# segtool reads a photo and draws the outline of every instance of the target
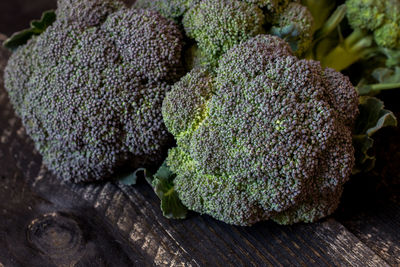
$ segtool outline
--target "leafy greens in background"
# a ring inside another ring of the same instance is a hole
[[[397,119],[391,111],[384,109],[384,105],[382,101],[375,97],[365,96],[361,96],[359,99],[359,109],[360,113],[355,126],[353,137],[353,145],[355,149],[356,163],[353,169],[353,175],[362,171],[369,171],[374,167],[376,159],[374,156],[369,154],[369,150],[373,147],[374,142],[372,135],[384,127],[391,126],[397,126]]]
[[[56,19],[56,16],[55,11],[51,10],[44,12],[40,20],[33,20],[30,24],[30,28],[13,34],[12,36],[3,43],[3,46],[11,50],[15,50],[16,49],[20,46],[26,44],[30,38],[35,35],[39,35],[44,32],[47,28],[48,27],[53,24]]]

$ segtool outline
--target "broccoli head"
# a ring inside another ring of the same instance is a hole
[[[12,55],[5,70],[5,85],[15,109],[21,118],[28,133],[32,138],[46,165],[62,179],[76,181],[89,181],[105,178],[114,172],[120,166],[130,162],[134,165],[148,164],[162,159],[160,155],[169,139],[168,134],[163,123],[161,112],[162,101],[166,93],[181,74],[181,62],[182,36],[176,24],[164,18],[156,12],[136,9],[129,9],[117,1],[109,0],[59,0],[56,21],[41,34],[30,39],[27,44],[19,47]]]
[[[261,220],[271,219],[282,224],[289,224],[301,221],[311,222],[332,213],[338,205],[343,185],[349,178],[354,162],[354,153],[351,130],[358,112],[358,94],[347,77],[331,69],[323,69],[317,61],[300,60],[292,54],[290,46],[280,38],[270,35],[259,35],[233,47],[223,55],[216,70],[211,75],[206,69],[196,68],[175,84],[164,100],[162,110],[164,120],[167,127],[177,140],[177,147],[170,150],[166,163],[176,175],[174,186],[183,204],[192,210],[210,215],[227,223],[239,225],[250,225]]]
[[[238,43],[262,32],[263,28],[264,18],[263,11],[255,5],[241,1],[223,0],[204,0],[194,6],[185,13],[182,23],[188,37],[195,39],[200,50],[200,55],[204,60],[204,62],[213,64],[218,60],[221,55],[234,45]]]
[[[311,14],[306,7],[298,4],[296,0],[154,0],[139,0],[134,5],[139,8],[144,7],[153,10],[157,10],[165,17],[174,19],[176,22],[180,23],[187,37],[194,40],[198,51],[194,54],[190,52],[187,54],[197,58],[188,58],[188,62],[196,62],[196,65],[206,66],[210,69],[216,67],[219,59],[225,52],[235,45],[259,34],[269,32],[282,38],[289,42],[296,53],[299,55],[304,53],[311,43],[312,35],[313,19]],[[188,47],[191,51],[193,46]]]
[[[203,0],[138,0],[133,4],[137,8],[142,8],[151,9],[160,12],[164,16],[168,18],[177,20],[178,18],[182,17],[185,12],[192,6]]]
[[[284,11],[280,14],[276,16],[272,23],[273,25],[270,30],[271,34],[278,36],[288,42],[296,55],[301,55],[308,50],[311,45],[313,38],[313,17],[311,13],[307,8],[298,3],[290,3]]]
[[[372,31],[376,42],[379,46],[383,47],[396,49],[400,48],[400,0],[346,0],[347,12],[347,17],[351,26],[356,29]]]
[[[361,59],[374,57],[378,54],[385,54],[386,50],[391,49],[395,50],[400,48],[400,0],[391,0],[387,1],[381,0],[346,0],[345,4],[338,6],[331,16],[319,30],[316,35],[314,42],[315,47],[312,48],[313,56],[308,56],[320,61],[323,66],[332,68],[338,71],[342,71]],[[341,22],[346,15],[349,23],[353,30],[350,34],[338,35],[334,30],[339,28]],[[319,5],[313,4],[314,8],[310,8],[315,13],[323,8]],[[310,3],[315,1],[306,1]]]
[[[138,8],[143,8],[152,9],[160,12],[163,16],[177,20],[184,15],[186,11],[187,11],[196,4],[207,0],[137,0],[133,5]],[[235,0],[231,1],[241,1],[256,5],[261,8],[265,9],[269,13],[274,13],[274,14],[282,12],[290,2],[296,2],[296,0]]]

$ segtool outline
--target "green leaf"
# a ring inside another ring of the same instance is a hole
[[[155,175],[147,180],[152,186],[157,196],[160,198],[161,202],[160,206],[164,216],[170,219],[185,219],[187,215],[187,209],[182,203],[177,193],[174,188],[174,184],[173,181],[176,176],[169,168],[164,162]]]
[[[400,83],[400,67],[398,66],[397,65],[394,69],[388,68],[379,68],[375,69],[372,73],[372,75],[379,83],[383,83],[387,84],[392,83]]]
[[[137,181],[139,171],[140,172],[144,172],[144,174],[145,178],[147,174],[147,170],[144,168],[139,168],[134,171],[134,172],[127,175],[122,175],[122,176],[117,178],[118,182],[125,185],[135,185]]]
[[[353,170],[353,174],[364,171],[365,172],[371,170],[375,164],[375,156],[370,155],[369,151],[373,146],[374,142],[372,135],[384,127],[393,126],[397,126],[397,120],[395,116],[391,111],[384,109],[384,105],[382,101],[374,97],[366,96],[361,96],[359,99],[359,115],[356,121],[353,137],[353,145],[355,149],[356,164]]]
[[[385,63],[387,67],[392,68],[390,67],[400,66],[400,50],[394,50],[386,48],[383,48],[379,47],[378,49],[380,53],[381,53],[386,56],[386,61]]]
[[[386,49],[380,49],[379,52],[383,55],[375,56],[375,60],[369,60],[374,67],[370,70],[367,69],[367,74],[359,83],[357,87],[358,91],[360,95],[374,95],[378,94],[383,90],[400,89],[400,58],[400,54],[395,51],[390,50]],[[393,65],[393,63],[399,64],[399,65]]]
[[[298,49],[298,44],[300,41],[300,33],[298,29],[296,28],[294,24],[293,24],[282,27],[275,26],[271,27],[270,32],[271,34],[279,37],[284,40],[291,46],[292,50],[296,52]]]
[[[30,38],[31,39],[33,35],[39,35],[44,32],[47,28],[49,26],[53,24],[56,19],[56,16],[55,11],[51,10],[44,12],[40,20],[35,20],[30,23],[30,28],[21,31],[13,34],[12,36],[3,43],[3,46],[11,50],[14,50],[20,46],[26,44]]]
[[[367,172],[373,169],[375,165],[376,158],[368,153],[371,148],[373,147],[374,141],[371,137],[369,137],[366,135],[356,135],[358,136],[353,136],[353,145],[355,149],[355,154],[356,162],[355,166],[352,171],[353,174],[356,174],[360,172]]]

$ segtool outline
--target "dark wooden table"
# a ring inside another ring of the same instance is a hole
[[[374,191],[366,184],[377,180],[376,176],[356,177],[346,188],[343,204],[335,215],[313,224],[299,224],[292,226],[280,226],[271,222],[260,223],[252,227],[234,227],[199,214],[191,214],[187,220],[166,220],[159,210],[159,201],[147,184],[141,180],[137,186],[131,187],[116,183],[102,183],[87,185],[76,185],[62,182],[55,177],[42,165],[41,158],[13,110],[3,87],[2,70],[9,54],[0,47],[0,266],[176,266],[325,266],[400,266],[400,213],[398,189],[398,176],[392,174],[393,182]],[[389,134],[393,140],[398,138],[399,131],[393,130]],[[400,159],[399,150],[391,151],[396,161]]]

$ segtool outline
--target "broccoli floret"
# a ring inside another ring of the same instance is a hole
[[[134,7],[150,9],[155,10],[159,12],[164,16],[168,18],[174,19],[178,21],[180,17],[182,17],[190,8],[199,3],[207,0],[138,0],[134,3]],[[237,1],[241,1],[256,5],[261,8],[265,9],[267,13],[272,13],[276,14],[282,12],[290,2],[294,0],[232,0],[232,2]]]
[[[400,48],[400,0],[346,0],[347,12],[347,17],[350,24],[354,29],[368,30],[373,32],[376,43],[380,46],[388,48],[393,48],[397,49]]]
[[[72,23],[84,27],[88,27],[98,25],[106,19],[108,15],[124,7],[124,3],[120,1],[100,0],[101,1],[87,0],[64,0],[62,1],[58,0],[56,13],[58,21],[63,21],[66,23]]]
[[[270,33],[279,37],[283,39],[289,43],[293,51],[297,55],[302,55],[310,46],[312,42],[313,38],[313,18],[309,10],[304,6],[298,3],[290,3],[285,10],[274,19],[273,24],[270,30]]]
[[[182,36],[177,26],[157,13],[150,11],[130,9],[115,1],[82,0],[78,1],[59,0],[57,14],[58,19],[40,35],[32,37],[27,44],[18,48],[11,57],[5,71],[5,85],[17,113],[21,118],[28,133],[32,138],[46,165],[62,179],[76,181],[88,181],[106,178],[122,165],[129,163],[135,166],[148,164],[162,160],[162,152],[169,138],[162,119],[161,111],[162,101],[166,93],[181,74]]]
[[[183,15],[188,9],[202,0],[138,0],[133,4],[137,8],[142,8],[151,9],[157,11],[161,14],[167,18],[178,20],[178,18],[182,17]]]
[[[174,135],[177,141],[177,147],[170,150],[166,163],[176,175],[174,182],[175,188],[183,204],[192,210],[210,215],[227,223],[239,225],[250,225],[262,220],[271,219],[282,224],[289,224],[301,221],[311,222],[332,213],[338,205],[343,185],[349,178],[354,162],[354,154],[351,131],[358,112],[358,94],[347,77],[331,69],[323,69],[317,61],[301,60],[294,56],[288,44],[278,37],[267,35],[259,35],[233,47],[223,55],[216,70],[211,74],[200,68],[195,68],[173,87],[164,100],[162,112],[167,127]]]
[[[250,3],[255,4],[262,8],[265,8],[268,13],[276,13],[274,14],[280,13],[283,11],[290,2],[296,1],[298,0],[241,0]]]
[[[329,27],[333,30],[340,22],[342,17],[346,12],[348,22],[354,31],[339,42],[339,44],[315,59],[320,60],[323,66],[331,67],[339,71],[347,68],[356,62],[363,58],[367,58],[373,56],[378,53],[383,49],[400,49],[400,0],[392,0],[388,1],[380,0],[347,0],[344,5],[338,7],[333,16],[332,22],[335,27]],[[335,21],[335,13],[337,16]]]
[[[201,56],[205,62],[212,64],[216,62],[222,54],[234,45],[240,42],[258,34],[263,31],[264,16],[262,10],[256,6],[242,1],[222,0],[204,0],[194,6],[185,13],[182,23],[188,37],[195,39],[199,47]]]
[[[219,59],[226,51],[235,45],[259,34],[268,32],[283,38],[290,43],[295,51],[297,55],[303,54],[311,43],[313,22],[312,21],[312,16],[306,7],[302,6],[294,0],[177,0],[140,0],[134,5],[137,7],[144,7],[158,11],[167,18],[172,18],[182,25],[187,37],[195,40],[198,51],[192,54],[193,50],[189,51],[188,56],[195,56],[195,58],[189,57],[188,62],[195,62],[195,66],[199,65],[212,69],[216,66]],[[192,45],[189,49],[193,49]]]

